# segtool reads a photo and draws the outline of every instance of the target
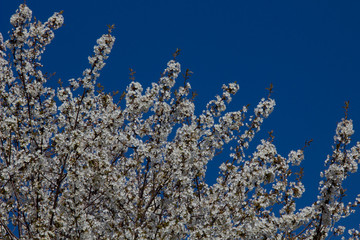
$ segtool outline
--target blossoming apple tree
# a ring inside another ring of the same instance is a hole
[[[89,57],[89,68],[84,70],[82,77],[72,79],[54,89],[47,84],[49,77],[42,72],[41,54],[54,37],[54,31],[63,25],[63,15],[57,12],[44,23],[32,18],[32,11],[23,3],[10,20],[13,27],[6,41],[0,33],[0,239],[326,239],[331,237],[346,236],[351,239],[359,239],[359,231],[338,225],[338,221],[349,216],[359,203],[360,197],[349,203],[343,203],[344,190],[342,181],[357,170],[360,157],[360,143],[350,144],[354,132],[352,122],[347,115],[338,123],[335,134],[333,151],[325,161],[326,169],[322,172],[317,201],[310,206],[298,209],[295,200],[301,198],[305,188],[301,182],[302,170],[299,166],[304,158],[304,148],[290,152],[286,157],[278,153],[270,135],[268,140],[263,139],[250,156],[246,151],[264,121],[274,109],[275,102],[270,96],[261,100],[252,113],[247,105],[234,113],[226,111],[226,107],[240,87],[235,83],[222,86],[222,94],[210,101],[200,115],[195,114],[189,79],[191,72],[187,70],[183,75],[185,84],[174,85],[181,72],[180,64],[176,61],[177,51],[167,65],[159,81],[144,90],[141,84],[133,79],[120,99],[124,101],[116,104],[114,95],[103,92],[96,82],[115,41],[111,29],[97,40],[93,56]],[[234,143],[231,154],[221,165],[216,183],[211,185],[206,184],[205,177],[208,163],[230,142]]]

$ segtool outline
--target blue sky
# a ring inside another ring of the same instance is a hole
[[[311,146],[307,148],[304,163],[304,183],[307,190],[304,198],[298,205],[309,204],[316,200],[315,195],[326,155],[331,153],[331,146],[337,122],[344,116],[342,107],[346,99],[350,101],[349,116],[354,121],[355,133],[353,140],[360,141],[360,101],[359,96],[360,82],[360,1],[309,0],[299,1],[236,1],[188,0],[178,1],[114,0],[60,1],[28,0],[27,4],[33,11],[33,15],[43,22],[56,11],[64,10],[65,25],[56,32],[56,37],[43,57],[46,72],[57,72],[54,81],[59,78],[65,81],[70,78],[81,76],[82,71],[88,66],[87,56],[92,55],[92,50],[97,38],[107,31],[107,24],[115,24],[114,34],[116,38],[115,45],[99,80],[107,91],[124,90],[129,81],[128,76],[130,66],[136,71],[136,80],[147,86],[158,79],[172,53],[179,47],[182,51],[179,59],[183,69],[189,68],[194,74],[190,81],[194,90],[198,93],[196,100],[198,114],[214,96],[220,94],[222,84],[237,81],[241,88],[230,107],[232,111],[250,103],[253,108],[261,98],[267,96],[266,88],[273,82],[274,88],[273,98],[278,102],[275,110],[263,126],[263,137],[267,137],[267,132],[273,129],[278,150],[285,157],[291,149],[303,148],[305,140],[313,139]],[[13,0],[0,0],[0,30],[6,39],[6,33],[10,28],[9,18],[23,1]],[[360,192],[359,173],[348,178],[346,187],[350,195]],[[212,164],[209,171],[209,181],[215,177],[217,172],[216,166],[222,161],[220,156]],[[347,221],[347,225],[358,226],[360,217]],[[259,137],[254,143],[259,143]]]

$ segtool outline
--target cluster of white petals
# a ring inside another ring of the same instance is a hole
[[[360,195],[352,202],[344,203],[343,181],[357,170],[360,157],[360,142],[350,147],[351,137],[354,133],[352,122],[346,117],[337,125],[333,153],[326,159],[317,201],[310,206],[300,208],[295,204],[303,195],[305,188],[301,181],[302,170],[299,166],[304,159],[304,149],[292,150],[285,158],[278,153],[271,134],[268,140],[263,139],[252,154],[247,152],[265,118],[269,117],[275,106],[275,101],[269,96],[260,100],[252,116],[247,116],[249,109],[247,105],[236,111],[226,111],[228,105],[239,89],[239,84],[232,83],[222,86],[222,93],[209,102],[200,115],[196,115],[194,100],[191,96],[191,85],[187,80],[191,73],[187,70],[184,75],[185,80],[182,86],[176,85],[182,69],[176,59],[169,61],[158,82],[145,89],[141,84],[132,79],[121,99],[125,100],[125,104],[115,102],[114,95],[105,93],[97,88],[96,82],[115,41],[110,31],[98,39],[92,56],[88,58],[90,67],[84,70],[81,77],[69,79],[67,87],[61,85],[56,89],[47,86],[48,76],[42,72],[41,54],[54,37],[54,31],[62,25],[64,20],[61,13],[56,13],[44,23],[32,19],[32,11],[23,3],[9,21],[14,26],[7,41],[0,33],[0,239],[325,239],[334,236],[360,240],[360,231],[339,225],[341,219],[347,217],[354,212],[360,201]],[[232,144],[231,153],[220,166],[216,183],[210,186],[206,181],[207,164],[224,149],[226,144]]]
[[[300,165],[302,161],[304,158],[303,150],[299,150],[295,151],[291,151],[288,156],[289,161],[294,165],[296,166]]]

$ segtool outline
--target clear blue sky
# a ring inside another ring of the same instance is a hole
[[[309,0],[299,1],[282,0],[278,1],[239,1],[187,0],[179,1],[115,0],[60,1],[28,0],[27,3],[37,18],[44,22],[55,11],[64,10],[65,25],[57,31],[53,43],[48,47],[43,59],[46,71],[56,73],[55,80],[60,78],[64,81],[70,78],[81,76],[82,70],[88,67],[87,58],[91,53],[97,38],[107,31],[107,24],[115,24],[114,34],[116,38],[115,45],[99,80],[107,91],[124,90],[128,82],[129,67],[136,70],[136,80],[147,86],[158,78],[175,49],[179,48],[183,51],[178,59],[182,64],[184,71],[187,67],[194,72],[191,82],[193,88],[198,94],[196,103],[198,113],[214,95],[221,93],[221,84],[236,81],[240,84],[240,90],[229,108],[234,110],[249,103],[253,108],[261,98],[267,95],[265,88],[274,83],[274,97],[277,102],[275,110],[263,126],[263,137],[267,136],[267,132],[273,129],[278,150],[285,157],[291,149],[302,148],[306,139],[314,139],[311,147],[306,149],[304,168],[305,199],[299,205],[311,203],[315,200],[318,184],[326,155],[331,153],[331,146],[337,122],[343,117],[344,101],[350,100],[350,118],[354,120],[355,131],[354,140],[360,140],[360,100],[359,96],[360,82],[360,1]],[[0,0],[0,30],[4,35],[10,28],[9,18],[23,1],[13,0]],[[349,194],[360,193],[360,173],[347,179]],[[216,174],[221,157],[214,160],[209,171],[209,182]],[[350,226],[358,226],[360,218],[352,218]],[[259,137],[254,143],[260,142]]]

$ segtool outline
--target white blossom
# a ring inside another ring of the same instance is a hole
[[[267,140],[262,139],[256,147],[251,147],[263,122],[274,111],[275,101],[269,96],[261,99],[250,117],[248,106],[240,107],[238,111],[227,111],[227,106],[239,89],[238,83],[223,84],[221,93],[208,103],[203,111],[197,116],[187,69],[184,83],[179,87],[177,81],[181,74],[181,64],[174,59],[169,61],[159,80],[146,89],[133,78],[120,98],[126,103],[117,103],[114,96],[97,89],[96,84],[115,41],[110,30],[96,41],[93,55],[88,58],[90,66],[84,70],[82,76],[72,78],[66,83],[53,88],[48,85],[48,78],[42,71],[41,56],[55,35],[54,30],[60,28],[64,21],[62,13],[56,13],[43,23],[32,18],[32,12],[24,3],[9,20],[13,26],[8,41],[0,35],[0,239],[325,239],[334,236],[349,239],[360,239],[360,231],[339,225],[339,221],[354,213],[360,201],[360,194],[351,202],[345,203],[343,183],[351,174],[357,172],[360,159],[360,142],[350,146],[354,123],[347,116],[338,123],[335,133],[333,151],[325,160],[325,168],[322,172],[317,199],[312,205],[300,208],[298,203],[305,191],[305,187],[301,181],[303,169],[299,167],[304,159],[305,149],[293,150],[285,158],[279,153],[272,135]],[[228,144],[232,145],[230,156],[221,161],[215,185],[206,182],[208,165]]]

